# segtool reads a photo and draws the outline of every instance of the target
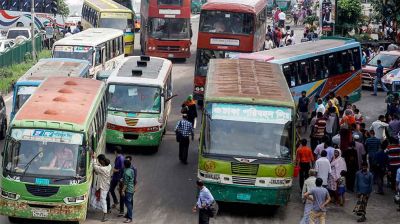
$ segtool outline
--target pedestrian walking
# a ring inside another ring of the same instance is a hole
[[[317,178],[316,181],[316,187],[311,189],[310,191],[304,194],[304,198],[313,201],[313,205],[312,209],[310,213],[310,224],[315,224],[318,219],[318,224],[325,224],[326,218],[326,205],[330,202],[331,198],[330,197],[327,189],[323,187],[322,188],[323,182],[322,178]]]
[[[366,161],[366,153],[364,145],[360,142],[360,138],[359,135],[354,135],[353,138],[353,142],[352,140],[351,147],[352,147],[356,150],[357,154],[358,167],[357,170],[360,170],[361,168],[362,162]]]
[[[352,124],[355,124],[355,119],[353,113],[351,109],[346,109],[344,113],[344,116],[340,122],[340,148],[342,151],[343,152],[348,149],[352,140]]]
[[[333,195],[335,199],[335,201],[337,204],[339,200],[338,187],[338,182],[342,175],[341,174],[342,171],[346,171],[347,169],[346,163],[343,157],[341,157],[341,153],[340,149],[335,149],[334,153],[334,157],[331,163],[331,174],[328,179],[328,188],[331,192],[331,195]]]
[[[333,139],[331,138],[338,133],[339,127],[339,118],[335,111],[335,108],[333,107],[328,108],[328,109],[326,117],[327,117],[326,126],[326,133],[329,139]]]
[[[123,182],[122,194],[124,198],[125,205],[127,208],[126,221],[125,219],[124,223],[131,223],[133,218],[133,196],[135,191],[134,180],[135,179],[134,174],[135,176],[134,171],[131,167],[131,162],[128,160],[124,160]]]
[[[216,203],[210,191],[205,187],[203,182],[199,179],[196,183],[196,184],[199,190],[199,193],[198,198],[196,204],[192,209],[193,213],[197,211],[198,208],[199,212],[199,224],[209,224],[209,220],[212,215],[211,212],[212,212],[210,207],[215,206]]]
[[[345,160],[347,169],[345,179],[346,177],[346,186],[348,190],[349,191],[353,192],[354,190],[355,176],[358,170],[359,170],[358,161],[358,154],[354,146],[354,144],[352,144],[351,147],[350,147],[346,150],[343,152],[342,150],[342,155]]]
[[[111,196],[113,200],[113,204],[110,208],[110,199],[108,195],[107,206],[109,211],[112,208],[116,208],[119,203],[119,216],[123,216],[124,214],[124,200],[122,194],[121,190],[120,192],[121,186],[121,182],[120,182],[122,177],[124,166],[124,157],[122,154],[122,148],[119,146],[117,146],[114,152],[116,157],[114,163],[114,167],[112,171],[112,177],[109,191]],[[119,196],[119,201],[115,193],[115,191],[118,186]]]
[[[302,138],[301,142],[301,146],[297,149],[296,158],[296,162],[299,167],[300,165],[299,183],[300,181],[300,189],[303,189],[304,180],[308,178],[308,174],[313,162],[314,162],[314,157],[311,149],[307,145],[307,140]]]
[[[375,136],[375,137],[381,141],[385,140],[386,138],[386,128],[390,127],[389,126],[389,124],[385,122],[385,116],[383,115],[379,115],[378,120],[374,121],[371,126],[370,129],[370,130],[374,130]]]
[[[340,173],[340,177],[337,181],[337,196],[339,201],[339,205],[342,206],[344,206],[345,200],[346,185],[346,181],[345,177],[347,172],[344,170],[343,169]]]
[[[308,121],[309,105],[309,99],[306,95],[306,91],[302,91],[301,96],[298,101],[298,105],[297,110],[299,114],[301,122],[301,127],[303,127],[305,128],[304,132],[307,132]]]
[[[384,83],[383,84],[382,80],[381,80],[383,76],[384,68],[382,65],[382,64],[381,60],[377,60],[377,66],[375,75],[374,84],[374,93],[370,95],[377,96],[377,89],[378,84],[380,84],[382,88],[385,92],[388,92],[388,90]]]
[[[375,132],[372,128],[369,133],[370,133],[370,137],[366,139],[365,144],[365,149],[367,153],[368,161],[370,165],[373,164],[373,160],[375,153],[377,153],[379,151],[381,143],[380,139],[379,139],[375,136]]]
[[[310,169],[308,174],[309,176],[304,182],[304,184],[302,190],[302,195],[305,195],[306,192],[310,192],[311,190],[312,189],[316,187],[316,173],[317,173],[315,169]],[[304,206],[304,210],[303,217],[300,222],[300,224],[309,224],[310,214],[313,207],[313,200],[303,199]],[[309,196],[312,198],[312,195]]]
[[[194,137],[194,133],[192,124],[188,120],[188,115],[183,113],[182,117],[183,119],[178,122],[176,126],[175,131],[177,136],[177,140],[179,140],[179,157],[180,161],[184,164],[187,164],[188,151],[190,142],[189,137],[190,135],[193,141]]]
[[[278,27],[283,28],[285,27],[286,14],[282,11],[280,11],[278,15],[279,23],[278,22]]]
[[[315,163],[315,168],[317,172],[317,177],[322,179],[323,181],[322,185],[326,188],[328,184],[328,177],[331,172],[331,166],[330,162],[327,158],[327,153],[324,149],[321,153],[321,158],[318,159]]]
[[[314,156],[317,160],[318,159],[321,157],[321,153],[325,148],[325,142],[326,144],[329,140],[327,136],[323,136],[321,140],[321,143],[316,146],[314,150]]]
[[[187,114],[188,119],[187,119],[191,124],[192,122],[193,129],[195,126],[195,121],[197,117],[197,111],[196,102],[193,98],[193,95],[189,95],[185,101],[183,102],[181,111],[183,114]]]
[[[381,148],[374,156],[373,160],[373,164],[370,164],[371,169],[374,177],[374,181],[377,185],[377,188],[376,193],[382,195],[384,194],[383,188],[384,182],[384,178],[388,165],[388,157],[385,152],[385,151],[388,145],[389,145],[387,140],[386,140],[381,143]]]
[[[399,164],[400,158],[400,145],[389,145],[385,151],[388,156],[389,161],[388,162],[388,175],[391,189],[396,190],[396,173],[397,171],[400,167],[400,162]]]
[[[325,135],[326,123],[326,119],[321,112],[318,112],[317,114],[317,118],[314,125],[312,129],[311,136],[311,147],[314,148],[320,143],[322,139]]]
[[[100,206],[103,212],[102,222],[106,222],[108,220],[107,215],[108,211],[107,206],[107,196],[109,191],[110,185],[111,172],[112,168],[110,164],[110,160],[109,160],[102,154],[98,155],[96,160],[95,154],[92,155],[93,161],[93,169],[97,179],[96,180],[96,192],[99,192],[99,200],[95,199],[99,202],[100,202]]]
[[[356,173],[355,185],[357,194],[358,200],[355,207],[353,211],[356,215],[361,217],[356,221],[361,222],[365,222],[366,220],[366,210],[369,198],[372,191],[373,185],[373,177],[372,173],[368,171],[368,165],[365,161],[362,165],[362,169]]]

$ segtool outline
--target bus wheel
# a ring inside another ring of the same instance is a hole
[[[4,139],[6,135],[7,125],[7,120],[4,120],[2,124],[2,126],[0,130],[0,140],[3,140]]]
[[[13,217],[8,217],[10,223],[21,223],[21,220],[19,218]]]
[[[152,153],[157,153],[159,149],[159,146],[153,146],[151,149]]]

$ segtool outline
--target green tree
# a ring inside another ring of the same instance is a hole
[[[400,0],[371,0],[371,4],[375,12],[375,16],[374,14],[375,19],[381,22],[383,28],[385,28],[388,24],[392,22],[394,26],[393,29],[395,35],[397,32],[398,25],[400,22]]]
[[[354,30],[352,29],[358,30],[359,26],[360,21],[361,23],[362,13],[362,6],[360,1],[358,0],[338,0],[337,4],[337,14],[336,29],[338,34],[339,32],[342,36],[346,36],[349,31]]]
[[[64,17],[68,17],[70,12],[69,8],[65,1],[66,0],[57,0],[58,6],[58,12],[60,15]]]

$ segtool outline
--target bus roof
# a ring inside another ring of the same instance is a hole
[[[227,11],[234,12],[253,13],[257,13],[263,10],[264,10],[265,6],[266,6],[267,2],[266,0],[234,0],[236,1],[228,0],[208,0],[207,3],[202,6],[202,10],[210,10]]]
[[[264,56],[273,57],[273,60],[277,60],[281,59],[288,58],[300,55],[315,54],[316,57],[320,51],[322,52],[336,48],[339,48],[348,45],[349,47],[353,47],[360,46],[360,44],[351,39],[346,39],[323,39],[315,41],[304,42],[299,44],[278,48],[252,53],[253,57],[260,57]]]
[[[155,86],[163,86],[168,78],[168,74],[172,67],[171,61],[166,59],[157,57],[141,56],[132,56],[126,57],[123,60],[113,72],[107,80],[107,83],[116,83],[139,84],[145,84]]]
[[[95,98],[104,87],[104,82],[95,80],[72,77],[50,77],[45,80],[23,106],[17,114],[14,120],[17,121],[30,121],[34,120],[47,121],[54,121],[80,125],[84,125],[89,120],[91,111],[95,103]]]
[[[91,28],[72,35],[59,40],[54,43],[54,46],[60,45],[63,46],[95,46],[110,40],[111,39],[121,36],[123,36],[123,31],[118,29],[104,28]]]
[[[207,84],[205,97],[206,101],[221,102],[247,103],[250,104],[263,104],[267,103],[286,106],[294,106],[293,99],[282,72],[279,66],[271,63],[252,60],[240,59],[211,59],[207,76]]]
[[[80,77],[89,71],[90,65],[88,61],[84,60],[64,58],[49,58],[45,59],[42,59],[37,63],[22,76],[18,81],[42,80],[48,77],[55,76],[60,76],[69,77],[67,76],[76,77]]]
[[[124,6],[119,4],[114,1],[110,0],[85,0],[84,3],[90,6],[96,10],[98,11],[111,12],[128,12],[132,13],[132,10],[129,9]]]

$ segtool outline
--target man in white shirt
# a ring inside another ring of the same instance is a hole
[[[282,28],[283,28],[285,23],[286,18],[286,14],[282,11],[278,14],[279,22],[278,26]]]
[[[318,104],[316,111],[317,113],[320,112],[323,114],[325,113],[325,105],[324,107],[323,102],[321,98],[320,97],[317,101],[317,106]]]
[[[330,172],[331,174],[331,166],[329,161],[327,157],[327,153],[324,149],[321,153],[321,158],[318,159],[315,164],[315,168],[317,172],[317,177],[322,179],[323,180],[323,184],[321,184],[325,187],[327,187],[328,183],[328,176]]]
[[[196,212],[198,208],[199,210],[199,224],[209,224],[210,215],[211,215],[209,211],[209,207],[213,205],[213,203],[216,203],[213,196],[212,195],[209,190],[205,187],[203,182],[199,179],[196,183],[196,184],[199,190],[198,200],[197,200],[196,204],[192,209],[193,212]]]
[[[388,123],[384,122],[385,118],[385,116],[384,115],[380,115],[378,119],[378,120],[373,122],[370,128],[370,130],[374,130],[375,134],[375,137],[382,141],[386,139],[386,135],[385,130],[389,125]]]
[[[314,150],[314,154],[317,159],[319,159],[321,156],[322,151],[326,148],[324,147],[326,142],[330,139],[327,138],[327,136],[323,136],[321,140],[321,143],[317,145],[315,149]]]
[[[266,36],[265,46],[265,50],[269,50],[273,48],[273,42],[270,38],[269,36]]]

